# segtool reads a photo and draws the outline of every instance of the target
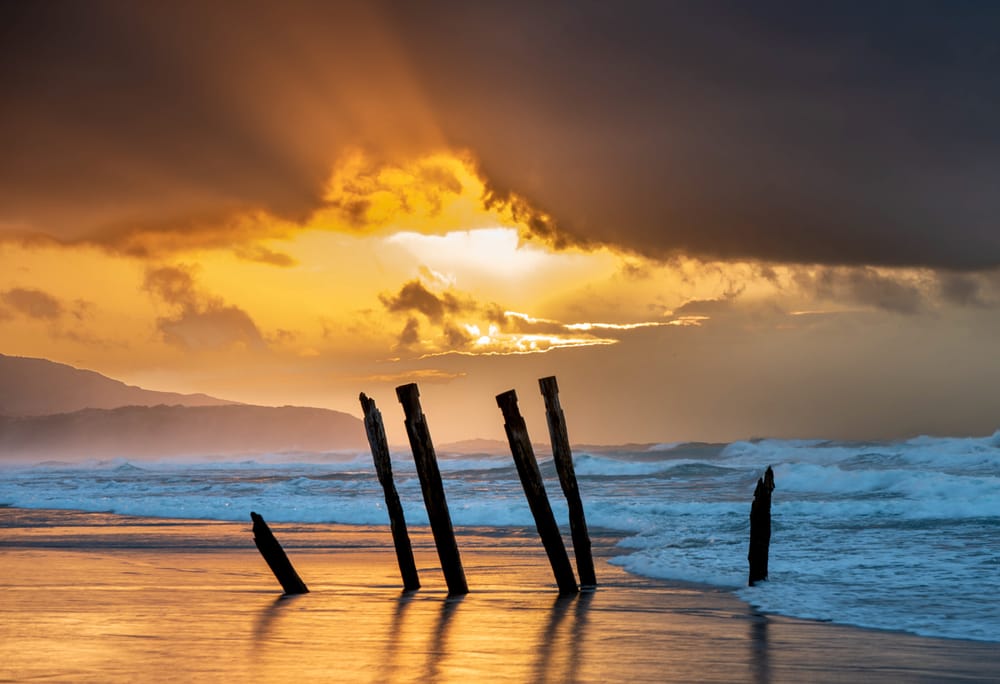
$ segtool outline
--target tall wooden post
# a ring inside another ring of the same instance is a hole
[[[308,593],[309,591],[294,569],[281,546],[262,517],[254,511],[250,513],[253,523],[253,531],[255,544],[284,590],[285,594],[290,595]]]
[[[756,582],[766,580],[768,576],[768,561],[771,526],[770,512],[771,504],[771,496],[775,487],[773,470],[769,465],[763,477],[757,482],[750,514],[750,540],[748,556],[749,566],[749,585],[754,586]]]
[[[526,427],[518,408],[516,392],[511,390],[495,396],[505,420],[505,428],[512,454],[538,531],[549,559],[555,578],[561,594],[573,594],[578,592],[578,586],[557,524],[553,515]]]
[[[414,591],[420,589],[420,584],[402,506],[393,479],[390,455],[381,415],[374,401],[361,392],[359,399],[363,410],[366,432],[378,478],[383,490],[397,559],[405,590]]]
[[[421,485],[422,492],[438,554],[450,596],[463,595],[469,592],[453,528],[433,445],[427,424],[419,402],[419,391],[415,383],[396,387],[397,396],[404,409],[405,425]]]
[[[589,534],[575,473],[564,414],[560,405],[557,382],[554,376],[539,379],[539,386],[545,401],[547,419],[554,460],[562,489],[567,499],[575,558],[581,586],[593,586],[597,584]]]

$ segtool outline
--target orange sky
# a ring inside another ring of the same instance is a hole
[[[0,353],[42,357],[90,369],[152,389],[202,393],[253,403],[315,405],[358,413],[357,394],[364,391],[379,401],[392,440],[403,441],[393,387],[419,381],[432,432],[437,440],[503,436],[494,394],[517,388],[533,437],[546,438],[536,378],[557,374],[574,442],[721,440],[765,436],[870,438],[929,432],[983,433],[998,427],[1000,411],[992,340],[1000,327],[997,269],[975,239],[996,240],[973,225],[964,252],[941,226],[905,223],[925,202],[918,186],[888,188],[877,212],[857,192],[843,205],[852,215],[828,211],[831,198],[847,198],[845,185],[817,198],[791,184],[741,206],[760,169],[735,182],[736,166],[700,147],[704,169],[689,163],[702,125],[732,136],[724,121],[653,101],[591,106],[570,71],[564,100],[541,79],[547,63],[503,90],[493,54],[456,62],[426,45],[436,30],[433,17],[408,21],[362,2],[311,23],[296,10],[256,7],[241,24],[210,8],[130,9],[128,4],[106,3],[83,23],[25,12],[18,88],[6,90],[0,129],[10,151],[0,173]],[[670,82],[667,63],[657,65],[666,91],[689,94],[690,73]],[[790,181],[813,172],[795,163],[768,171]],[[55,47],[27,41],[33,32],[67,37]],[[527,31],[513,60],[540,48]],[[679,138],[646,158],[671,125]],[[731,153],[751,155],[749,134]],[[883,169],[893,180],[914,179],[891,166]],[[651,133],[647,118],[663,113]]]

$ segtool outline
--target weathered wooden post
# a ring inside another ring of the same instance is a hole
[[[251,512],[250,515],[253,522],[253,531],[255,544],[287,595],[309,593],[308,589],[295,571],[286,554],[261,516],[255,512]]]
[[[593,586],[597,584],[589,534],[575,473],[564,414],[559,401],[557,380],[554,376],[539,379],[539,386],[545,401],[547,419],[554,460],[563,492],[567,499],[574,552],[581,586]]]
[[[419,391],[415,383],[396,387],[397,396],[404,409],[406,429],[421,485],[422,492],[437,551],[448,588],[449,595],[454,596],[468,594],[468,588],[453,528],[433,445],[427,424],[419,402]]]
[[[495,396],[505,421],[505,429],[511,450],[527,499],[561,594],[573,594],[578,592],[578,586],[557,524],[553,515],[526,427],[518,408],[516,391],[511,390]]]
[[[758,480],[755,490],[750,515],[750,542],[748,555],[749,567],[749,585],[754,586],[756,582],[766,580],[768,576],[768,561],[771,526],[770,512],[771,504],[771,495],[775,487],[773,470],[769,465],[763,477]]]
[[[361,392],[359,399],[363,410],[366,432],[378,478],[383,490],[397,559],[405,590],[414,591],[420,589],[420,584],[402,506],[393,479],[390,455],[381,415],[374,401]]]

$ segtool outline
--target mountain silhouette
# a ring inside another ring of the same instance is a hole
[[[93,372],[41,359],[0,355],[0,459],[41,460],[68,458],[159,457],[178,455],[212,455],[367,449],[363,421],[349,414],[327,409],[289,406],[271,407],[240,404],[200,394],[181,394],[153,391],[131,386]]]
[[[167,405],[200,406],[228,405],[236,403],[201,394],[182,394],[147,390],[112,379],[93,371],[78,369],[71,366],[38,358],[10,356],[0,354],[0,416],[36,416],[70,412],[88,408],[110,409],[125,406],[144,406]]]

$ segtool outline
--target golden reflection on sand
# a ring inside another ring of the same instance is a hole
[[[598,590],[559,599],[543,551],[528,534],[464,534],[459,537],[471,593],[460,600],[448,599],[429,535],[419,529],[415,535],[416,559],[424,589],[403,594],[387,531],[319,525],[275,526],[293,561],[312,593],[285,599],[253,545],[246,524],[192,525],[156,522],[130,526],[78,514],[77,525],[21,528],[0,508],[3,571],[0,576],[0,680],[96,682],[221,681],[284,682],[735,682],[996,680],[1000,675],[991,644],[930,639],[759,615],[725,592],[665,584],[630,576],[598,556]]]

